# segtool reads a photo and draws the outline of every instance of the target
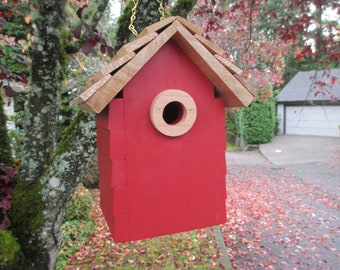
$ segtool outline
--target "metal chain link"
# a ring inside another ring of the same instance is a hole
[[[165,18],[165,10],[163,6],[162,0],[157,0],[157,1],[159,4],[158,12],[159,11],[161,15],[160,20],[166,19]]]
[[[136,11],[138,6],[139,0],[133,0],[134,5],[131,11],[130,23],[128,29],[131,31],[133,35],[137,36],[138,34],[138,33],[133,25],[136,18]],[[165,10],[163,6],[162,0],[155,0],[159,3],[159,7],[158,10],[161,15],[160,20],[166,19],[165,18]]]
[[[133,35],[137,36],[138,34],[138,33],[135,28],[133,24],[136,18],[136,12],[139,1],[140,0],[133,0],[134,6],[131,11],[130,23],[128,28],[132,33]]]

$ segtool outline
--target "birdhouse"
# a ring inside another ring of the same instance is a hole
[[[179,17],[169,17],[146,28],[132,41],[121,48],[111,62],[91,77],[87,84],[87,89],[73,101],[83,110],[96,114],[98,157],[100,180],[101,207],[115,242],[142,239],[221,224],[226,221],[226,160],[225,107],[234,107],[247,106],[253,99],[254,95],[241,76],[242,70],[225,60],[223,51],[202,37],[202,29]]]

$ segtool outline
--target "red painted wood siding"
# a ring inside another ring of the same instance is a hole
[[[225,162],[225,150],[226,146],[224,105],[222,100],[214,98],[214,87],[200,71],[172,40],[160,49],[160,50],[124,88],[123,98],[115,99],[110,103],[108,114],[97,117],[98,131],[98,142],[99,154],[106,158],[99,158],[100,182],[112,180],[110,185],[101,183],[102,207],[115,241],[126,241],[146,238],[188,230],[216,225],[225,222],[226,211],[225,206],[226,191],[225,184],[226,167]],[[153,126],[150,119],[150,106],[155,96],[160,92],[168,89],[178,89],[187,92],[195,101],[197,108],[197,118],[193,127],[184,135],[177,137],[168,137],[158,132]],[[100,129],[110,130],[108,134]],[[111,160],[111,170],[107,160]],[[113,192],[105,190],[111,188]]]

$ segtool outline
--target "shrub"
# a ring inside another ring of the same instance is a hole
[[[90,192],[81,184],[80,184],[77,189],[67,207],[65,216],[64,221],[77,220],[88,220],[92,205],[93,201]]]
[[[87,188],[96,188],[98,187],[99,175],[98,162],[98,158],[96,154],[95,156],[89,165],[87,170],[83,176],[82,179],[82,184]]]
[[[237,139],[237,131],[238,129],[235,117],[235,110],[228,109],[226,113],[226,127],[227,141],[231,143],[235,144]]]
[[[274,98],[271,96],[264,101],[260,98],[256,101],[251,103],[249,107],[240,109],[236,115],[236,120],[238,128],[238,136],[243,139],[245,143],[249,145],[253,144],[257,144],[270,142],[275,134],[277,120],[275,108],[275,103]]]
[[[6,230],[0,230],[0,269],[9,269],[9,266],[17,260],[19,259],[21,253],[20,252],[20,246],[10,231]]]

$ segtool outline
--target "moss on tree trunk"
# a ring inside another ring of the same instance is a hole
[[[4,107],[3,109],[4,103],[1,94],[0,96],[0,165],[13,165],[13,160],[11,152],[10,141],[7,130],[6,126],[6,122],[7,118],[4,112]]]
[[[63,138],[61,143],[56,140],[59,104],[65,59],[65,52],[63,48],[65,16],[64,8],[67,0],[45,1],[40,0],[32,8],[32,22],[34,30],[35,40],[31,47],[32,68],[30,92],[26,114],[26,120],[24,150],[20,178],[15,186],[10,214],[12,222],[11,230],[18,239],[24,258],[17,264],[16,269],[55,269],[56,261],[61,241],[61,227],[66,207],[88,163],[92,159],[95,152],[96,137],[95,133],[94,116],[80,113],[74,118],[70,127]],[[106,2],[108,0],[102,0],[95,3]]]

